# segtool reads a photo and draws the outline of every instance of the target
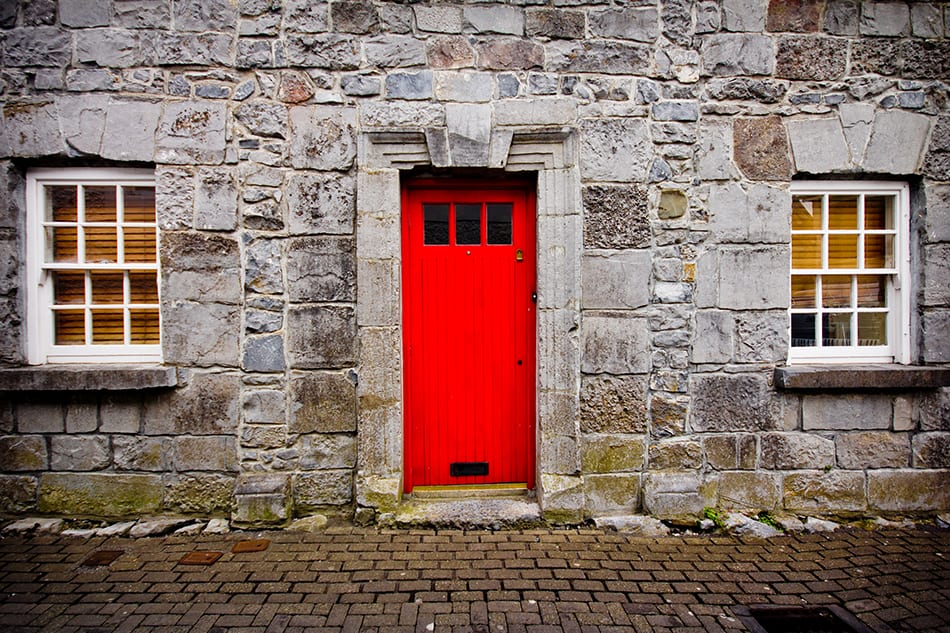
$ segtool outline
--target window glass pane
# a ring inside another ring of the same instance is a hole
[[[95,304],[121,304],[124,300],[124,277],[123,273],[103,272],[90,272],[92,287],[92,302]]]
[[[151,187],[123,187],[124,211],[124,222],[156,222],[155,203],[155,190]]]
[[[157,274],[153,272],[129,272],[130,292],[130,303],[158,303],[158,293]]]
[[[113,263],[117,261],[117,240],[116,229],[113,227],[85,227],[85,261],[91,263]]]
[[[83,310],[58,310],[54,312],[54,340],[56,345],[83,345],[85,342],[85,314]]]
[[[823,307],[851,307],[851,276],[822,276],[822,303]]]
[[[893,248],[893,235],[865,235],[865,268],[892,268],[894,265]]]
[[[889,196],[873,196],[869,195],[865,197],[865,229],[872,230],[893,229],[892,219],[891,206],[893,198]]]
[[[56,185],[45,187],[46,210],[45,215],[45,221],[68,222],[77,222],[77,188],[74,186]]]
[[[113,186],[104,187],[100,186],[87,186],[83,188],[85,205],[85,222],[116,222],[116,188]]]
[[[821,235],[792,235],[792,265],[793,269],[816,269],[821,268]]]
[[[456,224],[456,244],[481,244],[481,204],[455,204]]]
[[[886,313],[878,312],[871,313],[858,313],[858,345],[863,346],[887,345],[886,321]]]
[[[76,227],[56,227],[47,229],[47,234],[49,237],[48,247],[52,252],[47,254],[47,261],[67,263],[76,263],[78,260],[78,231]]]
[[[61,271],[51,273],[54,287],[54,304],[58,305],[79,304],[85,304],[85,274],[82,272],[74,272]]]
[[[793,347],[812,347],[816,345],[815,328],[816,314],[791,314],[792,344]]]
[[[828,268],[857,268],[857,243],[858,235],[844,235],[829,235],[828,258]]]
[[[792,225],[792,230],[817,230],[821,229],[822,196],[793,196],[793,202]]]
[[[124,256],[126,262],[137,263],[152,263],[156,261],[156,240],[155,229],[150,227],[126,227],[124,230]]]
[[[857,303],[858,307],[886,307],[886,276],[863,275],[857,277]]]
[[[124,344],[124,327],[123,314],[122,310],[92,310],[92,317],[93,330],[92,335],[94,344]]]
[[[512,244],[512,204],[508,203],[500,204],[487,204],[487,244]]]
[[[160,328],[159,311],[156,309],[134,309],[130,311],[130,342],[133,344],[158,344],[160,341]]]
[[[794,275],[792,278],[792,289],[791,308],[816,308],[816,299],[815,276],[805,275]]]
[[[449,206],[446,204],[423,204],[424,226],[424,244],[431,245],[447,245],[449,242],[448,219],[449,221]]]
[[[857,204],[858,200],[857,196],[847,196],[835,195],[829,197],[829,213],[828,228],[832,230],[856,230],[858,227]]]
[[[829,313],[822,315],[822,342],[824,346],[851,346],[851,313]]]

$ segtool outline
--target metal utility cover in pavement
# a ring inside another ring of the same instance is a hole
[[[246,540],[235,543],[231,551],[234,553],[259,552],[267,549],[270,543],[270,541],[266,539],[258,539],[254,540]]]
[[[125,552],[118,550],[97,550],[90,554],[87,558],[83,560],[82,565],[87,566],[100,566],[109,565],[121,556]]]
[[[835,605],[827,606],[808,606],[796,607],[770,605],[750,607],[742,606],[733,607],[733,611],[751,633],[874,633],[871,629],[841,607]]]
[[[210,565],[217,561],[222,556],[222,552],[208,551],[195,551],[185,555],[179,562],[179,564],[186,565]]]

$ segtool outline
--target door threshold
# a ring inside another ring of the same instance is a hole
[[[507,483],[503,484],[469,484],[426,486],[414,486],[410,498],[415,500],[430,499],[443,499],[447,500],[460,499],[506,497],[526,497],[530,494],[525,483]]]

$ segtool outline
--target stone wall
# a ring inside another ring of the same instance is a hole
[[[912,184],[913,363],[950,364],[950,111],[948,89],[950,8],[936,2],[738,0],[538,3],[255,0],[45,0],[0,6],[0,319],[0,363],[11,368],[25,365],[24,181],[31,165],[154,165],[161,239],[164,363],[180,370],[177,388],[138,390],[5,391],[0,402],[0,511],[110,515],[140,512],[231,513],[241,523],[274,522],[321,509],[372,517],[399,502],[402,459],[399,181],[413,167],[538,173],[539,219],[538,493],[542,507],[553,520],[644,511],[666,517],[699,514],[706,505],[814,513],[928,512],[950,507],[950,394],[946,387],[801,391],[776,389],[772,371],[786,359],[792,177],[897,177]]]

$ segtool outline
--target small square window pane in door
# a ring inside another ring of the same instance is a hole
[[[449,245],[449,205],[445,204],[423,204],[424,240],[424,244],[429,245]]]
[[[456,244],[473,245],[481,244],[481,204],[455,204],[456,220]]]
[[[487,205],[487,244],[507,245],[512,243],[512,203],[496,203]]]

